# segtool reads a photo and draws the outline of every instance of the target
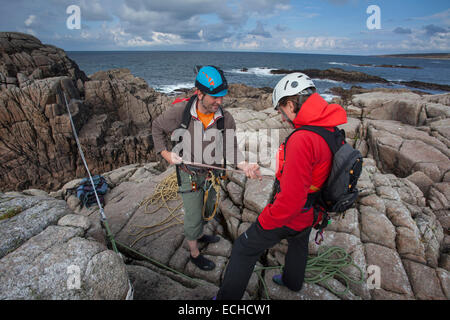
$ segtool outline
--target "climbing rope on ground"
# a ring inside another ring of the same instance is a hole
[[[111,245],[114,252],[124,261],[124,257],[120,253],[118,249],[112,232],[109,226],[103,207],[96,189],[96,184],[95,184],[84,155],[73,120],[67,99],[66,94],[62,91],[63,96],[66,107],[74,136],[76,141],[80,156],[82,160],[89,177],[91,184],[99,210],[100,218],[100,223],[102,227],[105,231],[107,239]],[[128,284],[129,288],[127,294],[125,298],[127,300],[133,300],[134,290],[130,280],[128,278]],[[60,89],[58,89],[58,93],[61,99],[62,98]]]
[[[175,207],[170,207],[168,202],[175,200],[180,200],[180,197],[178,193],[178,187],[176,171],[157,184],[154,193],[139,203],[139,207],[145,207],[144,214],[154,214],[164,207],[168,210],[169,214],[165,219],[155,224],[146,226],[136,225],[133,227],[141,229],[137,232],[129,234],[133,236],[138,236],[131,245],[132,248],[136,243],[142,239],[167,229],[176,225],[183,224],[183,220],[179,218],[183,216],[183,212],[181,211],[182,203],[179,204]],[[157,227],[162,227],[157,230],[154,230],[149,233],[141,234],[146,230],[152,229]],[[152,210],[148,208],[155,205],[156,209]],[[172,222],[173,220],[177,221]]]
[[[334,246],[328,247],[324,246],[319,247],[317,256],[309,256],[307,262],[304,281],[313,284],[320,284],[325,287],[331,292],[336,295],[345,295],[349,290],[349,283],[362,284],[364,280],[364,274],[361,268],[355,264],[350,254],[349,254],[342,248]],[[266,283],[261,275],[261,270],[279,269],[281,273],[284,266],[276,266],[272,267],[261,267],[254,270],[262,282],[267,300],[270,299]],[[342,291],[335,290],[327,281],[332,278],[336,278],[340,280],[344,283],[346,288]],[[360,279],[355,279],[347,275],[343,270],[352,266],[354,267],[360,272]]]
[[[138,236],[131,245],[131,247],[144,238],[155,234],[177,225],[184,223],[181,219],[183,212],[181,211],[182,203],[180,203],[174,208],[170,207],[168,202],[179,199],[177,178],[176,171],[157,184],[154,193],[139,203],[139,207],[145,207],[144,213],[149,214],[153,214],[157,212],[162,208],[166,208],[169,214],[166,218],[159,222],[148,226],[134,225],[133,227],[140,230],[134,233],[130,233],[131,236]],[[209,176],[206,180],[204,187],[205,194],[203,198],[203,203],[202,216],[205,221],[209,221],[213,219],[217,211],[220,195],[220,184],[219,177],[216,177],[211,171]],[[211,187],[216,191],[216,201],[214,205],[214,209],[211,215],[207,216],[205,211],[206,205]],[[153,229],[157,227],[162,227],[147,233],[142,234],[146,230]],[[148,207],[155,206],[155,209],[151,210]]]
[[[182,203],[173,208],[169,206],[169,202],[175,200],[180,200],[176,173],[176,171],[157,184],[154,193],[140,203],[139,207],[145,207],[144,213],[149,214],[153,214],[157,212],[162,208],[166,208],[170,214],[161,221],[152,225],[145,226],[139,225],[134,225],[133,227],[140,230],[129,235],[137,237],[130,246],[132,247],[139,241],[144,238],[160,232],[176,225],[183,224],[183,220],[180,218],[183,216],[183,212],[181,211]],[[220,196],[220,187],[219,177],[216,177],[211,171],[204,185],[204,202],[202,212],[202,216],[205,221],[210,221],[216,214]],[[212,214],[206,217],[206,205],[211,187],[216,191],[216,200]],[[153,229],[157,227],[161,227],[159,229],[143,234],[145,230]],[[148,207],[155,206],[155,209],[151,210]]]

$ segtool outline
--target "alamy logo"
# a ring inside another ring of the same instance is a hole
[[[376,289],[380,289],[381,287],[381,270],[379,266],[375,265],[369,265],[367,268],[368,277],[366,283],[369,290]]]
[[[366,22],[366,25],[369,30],[380,29],[381,29],[381,10],[379,6],[375,5],[369,5],[365,13],[370,14]]]
[[[66,23],[67,28],[71,30],[76,29],[81,29],[81,10],[79,6],[75,5],[71,5],[67,7],[66,12],[66,13],[71,15],[67,18]]]
[[[75,265],[71,265],[67,267],[67,271],[65,272],[70,275],[69,276],[67,280],[67,289],[70,290],[79,290],[81,287],[81,271],[79,266]]]
[[[224,133],[214,128],[209,129],[204,132],[200,123],[194,122],[194,133],[192,137],[189,131],[182,129],[178,129],[174,130],[171,136],[171,141],[180,141],[173,147],[172,152],[186,161],[192,161],[197,163],[212,164],[221,163],[225,152],[227,159],[227,163],[233,163],[236,156],[237,163],[242,161],[239,154],[235,154],[234,142],[236,137],[237,146],[242,152],[247,161],[253,163],[264,163],[274,171],[276,167],[276,152],[277,154],[280,138],[280,134],[278,129],[261,129],[257,131],[246,130],[242,131],[236,131],[233,129],[225,129]],[[205,141],[206,146],[202,147]]]

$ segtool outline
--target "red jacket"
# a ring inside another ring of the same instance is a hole
[[[324,139],[311,131],[302,130],[296,132],[289,138],[286,148],[287,152],[282,174],[277,171],[277,176],[280,182],[281,191],[275,195],[275,199],[273,203],[266,206],[258,217],[259,222],[264,229],[272,229],[285,226],[295,230],[300,231],[313,224],[313,208],[305,212],[301,212],[306,202],[308,194],[317,191],[327,179],[331,169],[332,159],[332,153]],[[319,94],[315,93],[304,103],[293,122],[296,128],[306,125],[311,125],[324,127],[331,131],[336,126],[347,122],[346,112],[342,107],[336,104],[328,104]]]

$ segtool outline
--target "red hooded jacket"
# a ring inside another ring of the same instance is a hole
[[[266,206],[258,217],[259,222],[264,229],[273,229],[285,226],[295,230],[300,231],[313,224],[313,208],[306,212],[302,212],[307,199],[308,194],[317,191],[327,179],[331,169],[333,155],[324,139],[316,133],[305,130],[300,130],[293,134],[285,147],[287,151],[282,174],[277,173],[281,191],[275,195],[275,199],[273,203]],[[340,105],[328,103],[316,92],[304,103],[293,122],[296,128],[306,125],[320,126],[332,131],[334,127],[347,122],[346,112]]]

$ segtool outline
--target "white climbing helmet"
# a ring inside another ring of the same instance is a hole
[[[283,97],[297,95],[305,95],[312,94],[316,88],[313,82],[306,74],[300,73],[291,73],[282,78],[277,84],[274,89],[272,95],[272,100],[274,109],[277,110],[278,104]]]

